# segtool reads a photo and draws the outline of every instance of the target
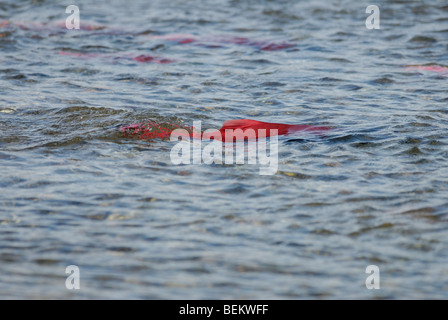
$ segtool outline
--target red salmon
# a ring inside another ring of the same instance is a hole
[[[329,127],[308,125],[296,125],[277,123],[271,123],[245,119],[240,120],[231,120],[224,122],[222,128],[216,131],[211,132],[207,131],[204,133],[198,131],[193,127],[181,127],[177,125],[173,125],[168,123],[158,124],[154,122],[149,122],[146,124],[135,124],[119,128],[121,132],[130,137],[137,137],[141,139],[149,139],[151,140],[156,138],[169,139],[174,130],[179,129],[185,129],[174,133],[178,137],[189,135],[188,136],[195,139],[216,140],[226,142],[263,138],[278,135],[289,135],[298,132],[304,132],[316,134],[322,134],[333,129]]]

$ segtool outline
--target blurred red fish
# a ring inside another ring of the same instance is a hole
[[[413,65],[405,66],[407,70],[426,71],[430,71],[440,73],[448,73],[448,67],[439,65],[431,64],[429,65]]]
[[[148,39],[157,39],[171,41],[180,44],[185,44],[194,43],[211,48],[219,47],[219,44],[233,44],[246,46],[256,48],[265,51],[274,51],[295,48],[296,44],[289,42],[277,42],[265,40],[255,40],[244,37],[232,36],[198,36],[187,34],[168,34],[166,35],[155,35],[147,36]],[[10,28],[17,27],[24,30],[43,31],[54,33],[59,33],[67,31],[66,22],[62,21],[48,22],[44,23],[38,22],[13,22],[4,20],[0,22],[0,28]],[[127,31],[121,28],[113,28],[89,22],[83,21],[80,25],[80,31],[95,31],[95,34],[114,35],[129,35],[138,36],[145,35],[145,32],[137,32],[129,30]],[[72,32],[77,30],[69,30]]]
[[[58,54],[60,55],[76,57],[81,58],[107,58],[115,60],[118,59],[122,59],[133,60],[137,62],[146,63],[154,63],[165,64],[174,62],[174,60],[165,59],[147,55],[133,55],[128,53],[120,54],[122,55],[117,54],[113,54],[91,53],[85,53],[65,51],[59,51]]]
[[[169,35],[153,36],[148,37],[151,39],[158,39],[170,41],[182,44],[196,43],[202,45],[210,47],[215,47],[212,45],[207,45],[207,43],[212,43],[235,44],[242,45],[257,48],[261,50],[268,51],[274,51],[293,48],[296,47],[296,44],[288,42],[274,42],[259,40],[258,41],[243,37],[225,36],[205,36],[201,37],[187,34],[167,34]]]
[[[4,28],[7,27],[11,28],[13,27],[17,27],[24,30],[43,31],[55,32],[59,32],[63,29],[67,29],[65,21],[60,21],[44,23],[38,22],[14,22],[6,20],[0,22],[0,28]],[[80,25],[80,30],[91,31],[98,31],[107,29],[107,27],[102,25],[98,25],[93,23],[87,23],[83,21]],[[110,30],[111,33],[120,33],[120,31],[116,30]]]

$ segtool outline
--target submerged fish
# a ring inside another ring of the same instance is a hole
[[[221,129],[213,131],[209,130],[202,132],[193,127],[181,127],[177,125],[166,123],[159,124],[154,122],[149,122],[145,124],[134,124],[126,126],[120,128],[120,131],[124,133],[126,137],[137,137],[141,139],[148,139],[150,140],[158,138],[163,139],[169,139],[172,135],[175,137],[189,137],[194,139],[213,140],[228,142],[264,138],[272,136],[290,135],[299,132],[304,132],[316,134],[323,134],[333,128],[328,127],[308,125],[296,125],[277,123],[271,123],[245,119],[239,120],[229,120],[224,122]]]
[[[404,67],[408,70],[425,71],[430,71],[440,73],[448,73],[448,67],[434,64],[430,64],[428,65],[409,65]]]
[[[0,21],[0,28],[13,28],[15,27],[24,30],[43,32],[60,33],[67,30],[67,26],[65,21],[42,22],[26,21],[23,22],[17,21],[2,20],[4,21]],[[130,32],[125,32],[121,30],[113,29],[107,27],[103,25],[81,21],[79,30],[88,31],[105,31],[101,34],[109,34],[113,35],[120,34],[127,34]]]
[[[165,59],[147,55],[133,55],[129,53],[125,53],[120,55],[109,54],[95,53],[85,53],[65,51],[59,51],[58,54],[60,55],[76,57],[81,58],[106,58],[115,60],[120,59],[135,60],[133,61],[144,63],[154,63],[165,64],[174,62],[174,60]]]
[[[220,35],[214,36],[197,36],[189,34],[169,34],[165,35],[153,35],[146,37],[149,39],[157,39],[175,42],[181,44],[195,43],[209,47],[217,47],[214,45],[208,45],[208,43],[229,44],[235,44],[253,47],[266,51],[273,51],[293,48],[296,47],[296,43],[286,42],[276,42],[265,40],[255,40],[244,37]],[[10,27],[14,26],[26,30],[60,32],[67,28],[65,21],[57,21],[44,23],[40,22],[15,22],[4,20],[0,22],[0,28]],[[81,21],[80,26],[80,30],[85,31],[95,31],[107,35],[132,35],[136,36],[145,35],[145,32],[138,32],[108,27],[90,22]]]
[[[256,48],[265,51],[274,51],[295,48],[297,44],[283,41],[277,42],[266,40],[256,40],[244,37],[220,35],[212,36],[197,36],[189,34],[179,34],[153,35],[147,36],[145,32],[140,32],[110,27],[89,22],[82,21],[80,24],[80,30],[94,32],[94,34],[109,35],[127,35],[138,36],[145,35],[147,39],[165,40],[181,44],[188,44],[193,43],[210,48],[220,47],[220,44],[233,44],[246,46]],[[0,28],[12,28],[16,27],[24,30],[28,30],[42,32],[61,33],[67,31],[66,21],[56,21],[43,23],[41,22],[14,22],[5,20],[0,22]],[[70,30],[71,33],[77,30]]]
[[[293,48],[296,47],[296,44],[288,42],[272,42],[264,40],[252,40],[248,38],[243,37],[227,36],[205,36],[201,37],[187,34],[167,34],[169,35],[150,36],[149,39],[158,39],[170,41],[175,42],[179,44],[184,44],[195,43],[208,47],[218,47],[215,45],[209,45],[206,43],[231,44],[235,44],[253,47],[261,50],[268,51],[274,51]]]

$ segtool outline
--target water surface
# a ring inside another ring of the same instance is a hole
[[[107,27],[96,30],[67,30],[54,25],[67,18],[65,1],[3,1],[0,5],[0,19],[12,22],[0,31],[0,298],[48,299],[364,299],[375,298],[448,299],[448,215],[447,73],[405,69],[405,65],[448,64],[448,5],[442,1],[376,1],[381,11],[381,30],[370,30],[365,27],[367,1],[219,1],[215,0],[165,1],[78,1],[82,23]],[[122,125],[150,120],[188,126],[200,119],[204,128],[219,128],[224,120],[245,118],[273,122],[326,125],[339,129],[325,137],[304,138],[300,136],[279,138],[279,166],[275,175],[261,176],[257,165],[174,165],[170,159],[171,141],[147,141],[125,138],[117,129]],[[239,37],[275,43],[294,43],[296,47],[270,51],[254,46],[210,41],[181,44],[153,36],[187,34],[202,38]],[[81,270],[81,290],[70,291],[65,288],[65,267],[76,264]],[[381,269],[381,290],[366,290],[366,266],[374,264]],[[143,63],[128,58],[143,55],[172,60],[172,63]],[[60,51],[91,56],[60,55]]]

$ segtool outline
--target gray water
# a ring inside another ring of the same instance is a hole
[[[82,22],[108,27],[101,30],[69,30],[50,26],[66,19],[66,1],[1,1],[0,20],[13,22],[0,30],[0,299],[448,299],[448,137],[448,73],[408,70],[405,65],[448,64],[448,3],[444,1],[238,1],[198,0],[76,1]],[[278,169],[274,175],[259,175],[259,166],[248,164],[200,164],[174,165],[170,159],[171,141],[158,140],[148,141],[122,136],[119,126],[144,121],[168,122],[188,126],[201,119],[203,128],[220,128],[224,120],[245,118],[270,122],[325,125],[336,129],[324,137],[279,137]],[[233,36],[278,43],[285,42],[296,44],[295,48],[272,51],[232,43],[180,44],[150,36],[181,33],[200,37]],[[366,29],[366,6],[376,4],[381,11],[380,29]],[[67,290],[65,269],[70,265],[80,267],[80,290]],[[381,289],[366,289],[366,268],[375,264],[380,270]],[[141,63],[119,57],[145,54],[175,61],[167,64]],[[58,51],[105,56],[87,58],[59,55]]]

